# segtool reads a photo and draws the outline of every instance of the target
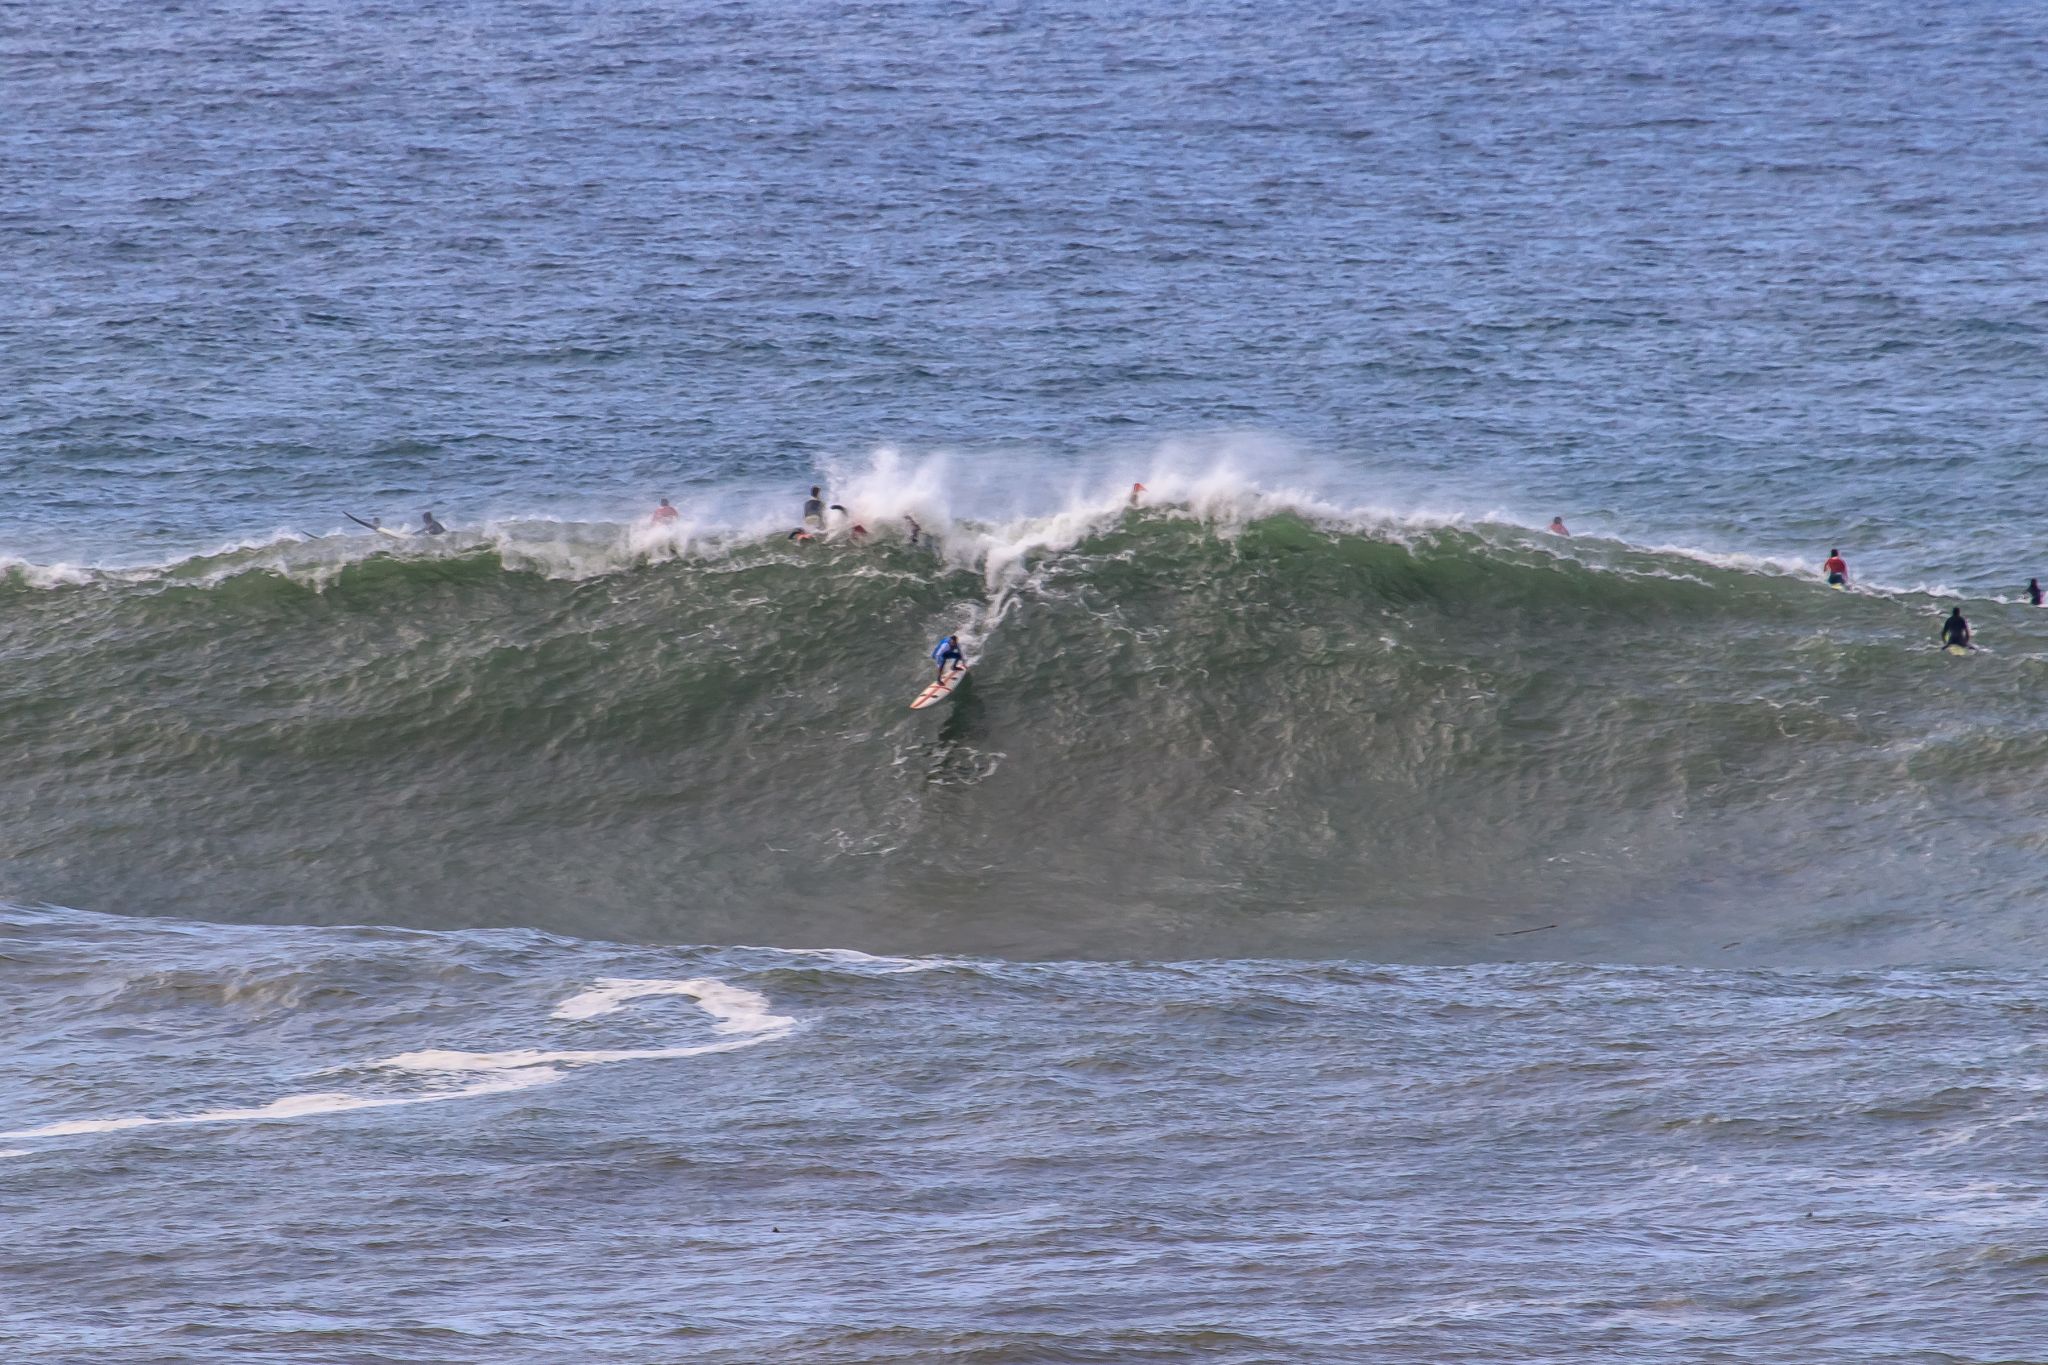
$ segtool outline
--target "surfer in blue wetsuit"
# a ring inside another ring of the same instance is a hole
[[[944,681],[948,673],[949,662],[963,670],[966,666],[964,656],[958,644],[956,635],[950,634],[941,639],[933,650],[931,655],[937,667],[937,675],[935,681]]]
[[[439,522],[431,511],[422,512],[422,533],[428,535],[440,535],[445,533],[446,529],[444,525]]]
[[[1953,646],[1968,649],[1971,644],[1971,629],[1958,606],[1952,610],[1951,616],[1946,620],[1942,629],[1942,639],[1944,646]]]

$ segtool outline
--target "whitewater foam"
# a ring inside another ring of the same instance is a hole
[[[770,952],[786,956],[812,957],[831,962],[837,965],[862,969],[879,974],[915,973],[943,969],[962,965],[962,959],[946,957],[923,957],[913,958],[870,954],[848,949],[776,949],[759,948],[742,950]]]
[[[11,1140],[64,1137],[157,1127],[307,1118],[363,1110],[448,1101],[522,1089],[559,1079],[559,1073],[536,1071],[504,1071],[457,1089],[414,1095],[369,1096],[336,1091],[289,1095],[260,1106],[228,1108],[180,1115],[142,1115],[108,1119],[71,1121],[0,1134]]]
[[[613,1013],[635,1000],[660,996],[680,996],[694,999],[714,1020],[714,1027],[720,1032],[757,1032],[793,1028],[794,1020],[770,1013],[770,1003],[764,995],[708,977],[680,980],[613,978],[600,980],[591,988],[559,1004],[552,1013],[553,1019],[582,1020]]]
[[[36,564],[20,557],[0,555],[0,579],[14,577],[28,586],[45,589],[87,585],[97,580],[99,572],[91,567],[65,563]]]
[[[477,1098],[548,1085],[563,1079],[569,1069],[628,1061],[676,1059],[735,1051],[786,1037],[796,1026],[795,1019],[773,1013],[769,1001],[759,993],[712,978],[678,980],[609,978],[559,1004],[550,1017],[575,1023],[615,1012],[634,1000],[658,996],[689,997],[711,1018],[713,1031],[734,1036],[713,1042],[639,1049],[516,1049],[492,1052],[428,1049],[394,1055],[340,1070],[374,1069],[431,1082],[461,1077],[460,1083],[415,1093],[309,1092],[284,1096],[261,1105],[231,1107],[174,1115],[139,1115],[71,1121],[0,1133],[0,1140],[48,1139],[158,1127],[300,1119],[375,1109]]]
[[[1027,585],[1036,567],[1124,524],[1134,510],[1148,518],[1191,522],[1227,541],[1263,519],[1288,515],[1330,534],[1362,535],[1415,549],[1423,537],[1450,530],[1479,534],[1497,549],[1540,549],[1597,571],[1637,576],[1642,567],[1610,562],[1614,551],[1651,555],[1741,573],[1817,579],[1816,563],[1788,555],[1708,548],[1669,539],[1642,544],[1587,533],[1559,542],[1537,520],[1496,505],[1481,511],[1442,505],[1433,497],[1353,501],[1330,491],[1359,485],[1357,470],[1322,467],[1277,442],[1242,436],[1227,440],[1169,442],[1145,454],[1103,458],[1094,472],[1063,471],[1051,479],[1040,461],[976,461],[970,469],[943,452],[913,460],[887,446],[856,462],[827,462],[821,475],[827,500],[846,506],[819,540],[842,550],[861,543],[850,531],[859,523],[870,545],[908,542],[912,523],[946,569],[977,574],[991,596]],[[250,573],[272,573],[321,590],[348,568],[374,557],[449,557],[489,550],[507,571],[574,581],[631,573],[651,564],[681,559],[706,564],[771,549],[808,554],[785,539],[797,519],[794,490],[746,487],[710,491],[682,502],[678,520],[657,525],[644,512],[621,520],[564,517],[544,509],[499,512],[441,537],[394,540],[345,525],[315,535],[285,527],[156,562],[50,562],[0,555],[0,576],[38,589],[174,581],[207,588]],[[1920,579],[1906,586],[1862,578],[1858,589],[1882,595],[1958,600],[1964,595],[1945,582]],[[1648,573],[1680,577],[1665,565]]]

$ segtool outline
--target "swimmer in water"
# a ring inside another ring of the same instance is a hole
[[[1839,548],[1832,548],[1823,568],[1828,584],[1836,586],[1846,586],[1848,582],[1848,569],[1845,561],[1841,556]]]
[[[1554,516],[1548,527],[1549,532],[1561,536],[1570,537],[1571,534],[1560,516]]]

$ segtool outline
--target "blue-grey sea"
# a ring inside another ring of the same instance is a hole
[[[2048,571],[2048,9],[2018,5],[1243,3],[399,3],[0,2],[0,1359],[9,1362],[1261,1362],[2048,1363],[2048,623],[2027,588]],[[949,632],[973,665],[949,702],[909,710]]]

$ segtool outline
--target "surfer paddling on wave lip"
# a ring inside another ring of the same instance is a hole
[[[1550,533],[1569,538],[1571,534],[1560,516],[1555,516],[1547,529]]]
[[[957,644],[957,635],[949,634],[938,641],[931,654],[937,666],[936,681],[944,681],[948,674],[948,664],[951,663],[963,670],[966,666],[964,655]]]
[[[679,518],[679,510],[673,507],[668,497],[663,497],[651,515],[651,519],[656,525],[674,522]]]

